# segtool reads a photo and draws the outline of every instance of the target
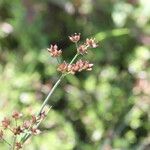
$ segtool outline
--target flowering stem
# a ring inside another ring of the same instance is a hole
[[[62,80],[67,74],[66,72],[66,74],[62,74],[55,84],[54,85],[53,87],[47,96],[42,105],[38,113],[37,112],[37,117],[40,116],[40,115],[43,111],[46,105],[47,105],[50,98],[54,91],[58,86]],[[31,135],[31,133],[27,133],[21,138],[21,142],[24,143]],[[71,65],[79,55],[78,53],[77,53],[70,62],[69,64]]]
[[[22,141],[23,143],[32,135],[30,134],[26,134],[24,137],[24,139]],[[41,123],[43,120],[40,120],[40,123],[39,121],[35,127],[38,128]],[[51,107],[49,107],[49,109],[47,113],[48,115],[49,110],[50,112]]]
[[[53,87],[44,101],[40,109],[40,110],[37,115],[38,116],[42,113],[44,108],[47,104],[49,100],[49,98],[50,98],[54,91],[60,83],[61,81],[64,77],[64,75],[61,75],[61,76],[58,80]]]
[[[61,81],[67,74],[62,74],[51,90],[46,98],[43,103],[40,109],[40,110],[37,115],[38,116],[42,113],[44,108],[47,104],[49,100],[49,99],[53,93],[54,91],[60,83]],[[72,64],[78,56],[80,54],[77,53],[73,58],[69,64]]]
[[[63,73],[60,78],[58,80],[53,87],[44,101],[38,113],[37,112],[37,117],[40,116],[40,115],[43,111],[49,100],[54,91],[60,83],[61,81],[64,77]],[[21,139],[22,143],[23,143],[30,137],[30,133],[26,133]]]

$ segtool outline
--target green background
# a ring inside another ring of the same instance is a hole
[[[5,116],[11,116],[12,111],[17,110],[21,111],[25,116],[36,113],[39,109],[42,102],[55,82],[56,82],[60,75],[56,70],[57,66],[57,61],[49,56],[46,48],[55,43],[63,50],[63,55],[61,59],[69,62],[76,52],[74,44],[69,41],[68,36],[74,33],[81,33],[81,42],[84,42],[86,38],[95,37],[99,44],[97,48],[91,50],[83,57],[95,65],[92,72],[82,72],[75,75],[68,75],[54,93],[49,103],[52,107],[47,118],[40,127],[42,134],[31,138],[24,147],[24,150],[122,150],[150,150],[150,127],[149,123],[150,117],[150,50],[150,0],[50,0],[0,0],[0,121]],[[6,145],[0,143],[0,149],[7,149]],[[10,142],[10,132],[7,138]]]

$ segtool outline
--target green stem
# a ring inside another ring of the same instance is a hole
[[[2,140],[8,145],[11,147],[13,146],[3,138]]]
[[[76,49],[78,52],[78,43],[77,42],[75,43]]]
[[[50,98],[54,91],[58,86],[62,80],[67,74],[66,72],[66,74],[62,74],[55,84],[54,85],[53,87],[44,101],[38,113],[37,112],[37,117],[42,113],[46,105],[47,105]],[[21,142],[23,143],[32,135],[30,133],[25,133],[27,134],[23,135],[22,139],[21,137]],[[69,64],[71,65],[79,55],[78,52],[73,58]],[[76,45],[77,47],[77,44]]]
[[[76,54],[73,58],[69,64],[70,66],[80,54],[78,52],[78,43],[76,42],[75,44],[77,53]]]
[[[60,83],[61,81],[61,80],[66,76],[62,74],[61,76],[57,81],[53,87],[44,101],[38,113],[37,112],[37,117],[40,116],[40,115],[43,111],[49,100],[54,91]],[[25,133],[25,134],[21,139],[22,143],[23,143],[30,137],[30,133]]]
[[[30,134],[26,134],[26,135],[22,141],[23,143],[32,135]],[[40,123],[39,121],[35,127],[38,128],[41,123],[43,120],[40,120]],[[48,115],[49,110],[50,112],[51,107],[49,107],[49,109],[47,113]],[[44,119],[45,119],[45,118],[44,117]]]
[[[53,87],[44,101],[37,115],[38,116],[42,113],[44,108],[47,104],[50,98],[54,91],[60,83],[61,81],[61,80],[66,76],[62,75],[61,76],[58,80]]]
[[[72,64],[79,55],[78,52],[73,58],[69,64],[70,66]]]
[[[42,105],[38,113],[37,112],[37,117],[40,116],[40,115],[43,111],[49,100],[54,91],[60,83],[61,81],[64,77],[63,73],[61,76],[57,81],[47,96]],[[25,133],[25,134],[22,138],[21,140],[23,144],[30,136],[30,133]]]
[[[61,62],[59,59],[60,58],[56,58],[59,65]]]
[[[17,136],[14,136],[13,143],[12,150],[15,150],[15,148]]]

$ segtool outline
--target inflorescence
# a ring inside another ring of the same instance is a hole
[[[62,73],[61,77],[60,77],[51,90],[41,106],[40,110],[35,117],[35,115],[32,115],[29,120],[25,120],[24,121],[22,113],[20,113],[16,111],[10,116],[12,117],[3,117],[5,118],[1,121],[0,136],[0,141],[4,142],[10,146],[12,150],[17,150],[21,149],[25,141],[32,135],[36,135],[40,133],[40,130],[37,128],[46,116],[48,112],[46,114],[45,112],[45,108],[51,95],[59,84],[63,77],[64,77],[69,74],[75,74],[76,72],[87,71],[91,71],[93,66],[93,64],[86,60],[84,60],[80,59],[76,61],[77,57],[80,55],[84,55],[88,53],[88,49],[91,48],[95,48],[98,46],[94,38],[86,39],[86,41],[82,44],[77,45],[80,40],[80,34],[75,33],[74,35],[69,36],[70,41],[74,43],[75,43],[76,49],[76,54],[70,62],[69,64],[65,61],[64,61],[58,64],[57,71]],[[55,44],[56,45],[50,45],[50,48],[47,49],[51,57],[57,58],[58,59],[62,54],[62,50],[58,48],[59,47]],[[14,137],[13,144],[10,144],[5,138],[6,131],[10,131]],[[21,119],[23,119],[23,123],[21,124],[20,125]],[[22,139],[20,140],[17,139]]]
[[[12,117],[4,117],[4,118],[1,122],[0,136],[0,140],[3,141],[11,147],[13,147],[14,146],[10,144],[10,143],[6,141],[5,136],[6,132],[9,131],[10,131],[15,138],[16,139],[15,142],[14,149],[18,150],[22,148],[22,142],[17,140],[17,137],[24,134],[25,133],[30,133],[32,135],[36,135],[40,133],[40,129],[39,131],[37,124],[40,122],[46,117],[45,112],[43,112],[37,117],[34,115],[32,115],[30,119],[26,120],[24,120],[23,118],[23,117],[22,113],[21,113],[17,111],[16,111],[10,116]],[[21,119],[23,119],[24,121],[23,122],[22,124],[18,123],[19,121],[20,123]]]
[[[58,71],[62,73],[63,74],[70,74],[68,73],[75,74],[76,72],[80,72],[84,70],[89,71],[91,71],[93,66],[93,64],[88,61],[86,61],[81,59],[77,61],[75,62],[77,63],[68,63],[65,61],[64,61],[58,65],[57,70]],[[70,41],[71,41],[76,44],[77,51],[77,55],[83,55],[88,53],[88,48],[96,48],[98,46],[97,43],[96,43],[94,38],[86,39],[85,43],[82,44],[78,46],[78,42],[80,41],[80,34],[75,33],[74,35],[70,36],[69,37]],[[57,48],[59,47],[55,44],[56,45],[51,45],[49,49],[48,47],[48,51],[52,57],[57,57],[61,56],[62,52],[62,50]]]

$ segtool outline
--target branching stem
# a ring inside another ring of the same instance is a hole
[[[37,112],[37,117],[40,116],[40,115],[43,111],[46,106],[47,105],[48,105],[49,100],[51,96],[62,80],[68,73],[65,73],[64,75],[63,73],[54,85],[49,93],[41,106],[41,107],[38,113]],[[31,135],[31,133],[26,133],[26,135],[25,133],[21,139],[22,145]],[[69,65],[71,65],[76,59],[79,55],[79,53],[76,53],[76,54],[70,62]],[[76,49],[78,49],[78,47],[77,43],[75,43],[76,45]],[[38,127],[39,126],[41,122],[36,126]]]

